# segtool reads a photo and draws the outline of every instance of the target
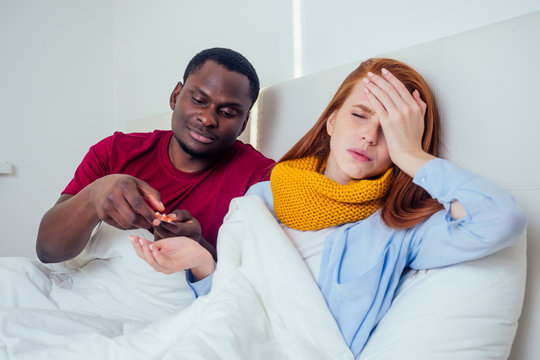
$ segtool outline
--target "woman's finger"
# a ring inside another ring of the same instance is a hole
[[[369,87],[365,87],[366,98],[367,98],[371,108],[377,116],[378,117],[384,132],[384,129],[387,122],[388,116],[389,116],[388,111],[385,107],[380,101],[378,97],[373,94],[368,88]]]
[[[140,238],[138,236],[134,235],[130,235],[129,237],[133,247],[137,255],[144,260],[144,256],[142,247],[139,241]]]
[[[366,82],[369,88],[379,99],[383,104],[388,111],[405,107],[408,104],[403,99],[401,95],[391,84],[382,77],[369,72],[367,78],[370,82]],[[414,101],[411,96],[411,101],[414,102]]]
[[[419,91],[415,89],[412,94],[413,97],[416,102],[420,107],[422,111],[422,115],[423,113],[424,115],[427,108],[427,104],[421,99]]]
[[[381,71],[381,73],[384,78],[395,90],[399,95],[402,101],[408,104],[413,104],[414,100],[411,94],[405,85],[396,77],[388,70],[383,68]]]
[[[142,246],[144,259],[154,270],[159,272],[163,272],[163,268],[157,263],[154,256],[153,251],[155,247],[153,243],[146,241]]]
[[[371,80],[374,78],[364,78],[363,80],[365,88],[372,94],[373,94],[386,110],[388,113],[393,112],[397,110],[396,104],[394,102],[387,92],[380,87]]]

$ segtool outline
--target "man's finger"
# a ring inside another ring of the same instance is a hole
[[[152,225],[153,221],[156,217],[155,213],[146,202],[139,191],[134,187],[125,191],[124,194],[126,201],[129,205],[130,209],[129,208],[130,216],[134,215],[135,216],[129,220],[135,221],[133,222],[140,227],[146,228]],[[141,222],[140,216],[146,221]]]
[[[114,210],[109,210],[106,215],[102,219],[107,223],[121,229],[134,229],[134,221],[136,218],[136,216],[126,202],[122,201],[115,204]]]
[[[166,209],[161,201],[160,193],[149,185],[149,184],[141,180],[137,180],[137,185],[143,197],[150,202],[151,206],[156,210],[162,212]]]
[[[194,219],[193,218],[193,217],[188,211],[184,210],[176,210],[170,215],[175,217],[173,217],[173,219],[174,221],[183,222]]]

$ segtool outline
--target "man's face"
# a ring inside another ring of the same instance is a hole
[[[233,144],[245,127],[248,118],[251,101],[249,94],[250,86],[248,78],[240,73],[230,71],[213,61],[208,60],[200,68],[188,76],[175,101],[172,118],[172,130],[181,150],[192,159],[207,161],[211,164],[218,160]]]

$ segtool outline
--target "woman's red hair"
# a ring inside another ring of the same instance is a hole
[[[383,68],[387,69],[403,83],[411,93],[416,89],[427,106],[424,121],[424,132],[422,140],[422,146],[425,151],[438,157],[440,152],[440,126],[438,112],[434,97],[425,81],[419,73],[409,66],[397,60],[385,58],[372,58],[361,63],[359,67],[349,74],[339,88],[331,101],[313,127],[281,158],[279,162],[315,155],[319,159],[318,170],[322,171],[330,152],[330,138],[326,130],[326,122],[331,114],[338,111],[351,93],[354,86],[366,76],[368,72],[379,74]],[[425,220],[442,208],[441,204],[434,199],[422,188],[412,182],[412,178],[393,164],[393,182],[387,195],[381,205],[381,217],[387,226],[395,228],[409,228]]]

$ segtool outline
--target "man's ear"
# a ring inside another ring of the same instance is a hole
[[[244,131],[247,126],[247,125],[249,118],[250,114],[248,112],[248,114],[242,125],[240,132],[239,132],[237,137],[241,135]]]
[[[177,99],[183,87],[182,83],[180,82],[178,82],[171,94],[170,97],[170,106],[172,110],[174,110]]]
[[[334,130],[336,118],[336,114],[335,111],[331,113],[326,122],[326,126],[327,132],[329,136],[332,136]]]

